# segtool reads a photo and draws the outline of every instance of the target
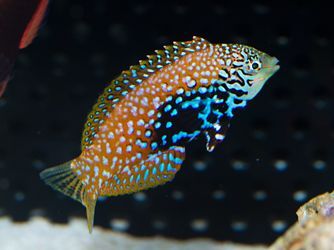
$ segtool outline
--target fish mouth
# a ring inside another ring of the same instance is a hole
[[[274,57],[266,55],[263,59],[263,68],[267,73],[272,74],[276,73],[280,68],[280,65],[278,65],[279,61],[276,57]]]
[[[278,65],[279,61],[276,57],[273,57],[271,61],[272,69],[275,73],[276,72],[280,69],[280,65]]]

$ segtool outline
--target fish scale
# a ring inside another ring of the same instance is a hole
[[[260,91],[264,84],[279,68],[277,59],[248,46],[231,44],[212,44],[202,38],[194,37],[192,41],[175,43],[145,60],[125,71],[110,84],[99,98],[88,118],[83,134],[81,155],[69,162],[43,171],[40,176],[47,184],[82,203],[86,208],[89,232],[92,231],[96,200],[101,196],[114,196],[131,193],[160,185],[172,180],[179,170],[185,158],[185,144],[203,134],[207,140],[206,149],[211,152],[224,138],[235,109],[242,108]]]
[[[194,37],[193,41],[187,42],[176,42],[171,46],[164,46],[164,50],[156,50],[156,55],[148,55],[148,60],[140,60],[139,65],[131,66],[129,70],[124,71],[115,79],[114,79],[101,95],[88,116],[82,136],[82,150],[91,145],[93,142],[94,135],[98,132],[100,124],[104,122],[104,121],[120,100],[122,100],[127,93],[132,91],[134,88],[152,75],[156,73],[156,71],[186,55],[194,52],[197,50],[204,49],[208,43],[203,39],[198,37]]]
[[[166,111],[166,107],[170,107],[161,118],[156,121],[162,124],[158,129],[155,129],[157,136],[155,136],[161,140],[158,143],[161,148],[167,148],[173,145],[185,146],[188,141],[193,139],[203,131],[201,130],[217,132],[216,128],[217,126],[224,127],[228,125],[230,118],[223,114],[227,111],[226,103],[221,103],[217,104],[211,101],[214,97],[223,99],[226,93],[227,92],[222,93],[211,85],[205,93],[198,91],[192,96],[183,98],[181,103],[176,100],[180,97],[174,97],[174,99],[164,104],[159,110]],[[192,102],[199,102],[198,106],[188,105],[183,105]],[[197,108],[199,112],[195,112]],[[187,124],[191,124],[191,126],[187,126]]]
[[[74,160],[73,165],[81,166],[80,172],[84,170],[84,166],[94,161],[91,155],[97,156],[111,153],[115,151],[117,159],[114,164],[122,169],[129,169],[128,173],[132,173],[129,166],[130,160],[132,165],[136,165],[151,154],[158,152],[158,148],[153,146],[156,139],[155,132],[148,138],[144,135],[146,131],[153,131],[160,126],[157,121],[159,114],[158,107],[174,96],[178,90],[183,89],[187,91],[196,86],[188,87],[192,80],[187,78],[191,75],[187,67],[182,67],[184,61],[180,61],[165,68],[140,85],[140,88],[137,88],[124,97],[114,108],[108,118],[112,123],[107,122],[100,126],[100,130],[95,136],[95,143],[89,148],[90,154],[80,158],[81,163],[77,164]],[[105,176],[100,176],[87,184],[87,188],[93,192],[93,187],[97,187],[100,180],[104,183],[109,178],[109,174]],[[204,55],[195,55],[193,59],[190,55],[186,59],[189,64],[195,62],[194,66],[202,64],[201,67],[206,67],[203,63],[203,59]],[[183,84],[179,84],[176,80],[166,83],[172,76],[176,79],[183,79]],[[134,112],[128,112],[128,106],[133,107],[140,107]],[[111,131],[115,136],[109,138],[108,145],[105,141]],[[160,100],[156,107],[154,104],[154,98],[159,96]],[[104,149],[101,153],[96,149],[100,145],[105,145]],[[109,166],[102,165],[97,168],[108,170]],[[129,122],[133,123],[131,133],[129,133]],[[131,145],[131,149],[128,153],[126,148]],[[142,124],[133,122],[143,120]],[[141,155],[140,159],[137,157],[138,151]],[[94,174],[91,168],[89,176]],[[208,58],[209,53],[205,51],[201,54],[207,54]],[[153,95],[145,95],[147,93]],[[123,134],[127,135],[125,138]]]

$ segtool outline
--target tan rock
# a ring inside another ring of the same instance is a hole
[[[327,193],[317,196],[304,205],[297,211],[298,221],[281,237],[268,249],[271,250],[334,250],[334,191],[332,194]]]

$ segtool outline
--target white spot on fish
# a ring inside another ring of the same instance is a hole
[[[107,158],[103,156],[102,160],[103,159],[102,163],[103,161],[103,164],[107,166],[109,163]]]
[[[137,122],[137,125],[140,126],[144,126],[145,124],[144,120],[143,119],[139,119]]]
[[[196,81],[194,80],[192,80],[188,82],[187,85],[189,88],[192,88],[196,86]]]
[[[147,97],[143,97],[141,101],[141,103],[142,105],[147,107],[148,105],[148,98]]]
[[[96,178],[97,177],[99,173],[99,169],[96,165],[94,168],[94,173]]]
[[[106,143],[106,153],[108,154],[112,153],[111,152],[110,144],[108,143]]]
[[[155,111],[156,110],[150,110],[148,113],[148,117],[152,117],[154,115]]]
[[[158,109],[160,105],[160,97],[157,96],[157,98],[156,96],[153,100],[153,104],[156,110],[157,109]]]
[[[225,138],[224,135],[220,134],[216,134],[215,137],[217,140],[223,140]]]
[[[216,123],[213,125],[216,131],[219,131],[221,129],[221,125],[217,123]]]
[[[208,79],[204,78],[201,78],[200,81],[201,84],[208,84]]]

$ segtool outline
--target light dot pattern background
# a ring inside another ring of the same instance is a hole
[[[187,159],[173,182],[151,190],[131,195],[107,199],[97,204],[95,224],[140,236],[159,235],[179,238],[208,237],[220,240],[230,240],[247,243],[254,242],[271,242],[296,220],[295,211],[300,205],[315,195],[334,189],[334,123],[333,106],[334,94],[333,31],[329,26],[331,22],[328,6],[301,3],[287,6],[277,3],[272,5],[248,1],[246,5],[223,0],[221,4],[212,4],[208,1],[200,4],[182,5],[171,1],[158,4],[151,1],[121,1],[122,5],[106,0],[89,1],[73,0],[58,0],[52,2],[47,19],[38,39],[27,49],[21,52],[7,92],[0,102],[0,216],[10,216],[16,221],[26,221],[32,216],[42,215],[55,222],[66,223],[70,217],[85,217],[85,212],[81,205],[50,189],[39,180],[38,173],[43,169],[70,160],[79,154],[81,135],[86,116],[100,93],[117,74],[173,40],[191,40],[193,35],[201,36],[214,43],[246,43],[279,58],[281,69],[268,83],[256,98],[233,119],[225,141],[211,153],[206,152],[203,139],[192,143],[187,148]]]

